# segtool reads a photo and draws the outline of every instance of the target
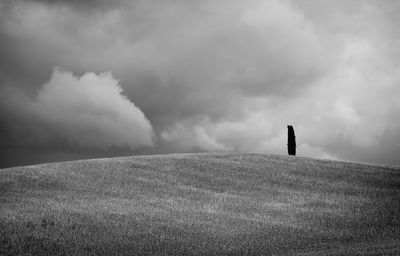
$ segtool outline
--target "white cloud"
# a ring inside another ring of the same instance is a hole
[[[136,148],[142,146],[151,146],[153,142],[152,138],[153,134],[151,125],[141,110],[137,107],[127,98],[121,94],[122,90],[110,72],[102,73],[98,75],[94,73],[86,73],[80,77],[76,77],[70,72],[55,69],[50,80],[39,92],[37,99],[37,109],[38,113],[44,121],[53,127],[72,144],[76,144],[82,146],[105,148],[112,146],[128,146],[131,148]]]
[[[232,149],[218,142],[216,138],[212,135],[208,134],[204,127],[197,125],[192,126],[188,127],[181,124],[176,124],[176,125],[168,129],[161,132],[161,138],[168,143],[172,144],[180,150],[190,150],[194,148],[199,148],[208,151],[227,151]]]
[[[69,144],[82,147],[90,147],[106,149],[112,146],[127,146],[132,149],[153,145],[153,132],[151,124],[140,109],[122,94],[122,90],[117,81],[110,72],[98,74],[92,73],[86,73],[80,77],[75,76],[70,72],[55,68],[53,72],[51,78],[39,91],[36,98],[32,100],[21,93],[2,91],[11,98],[6,99],[8,108],[19,111],[19,128],[33,136],[32,132],[28,132],[28,128],[23,127],[25,122],[32,122],[24,119],[29,116],[34,119],[38,129],[46,131],[43,140],[51,139],[51,134],[66,140]],[[16,123],[15,120],[9,123]]]

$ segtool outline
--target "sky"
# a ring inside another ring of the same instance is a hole
[[[297,141],[297,155],[301,156],[392,165],[400,165],[400,18],[400,2],[396,0],[202,0],[6,0],[0,2],[0,167],[100,157],[191,152],[251,152],[273,154],[287,154],[287,124],[293,125]]]

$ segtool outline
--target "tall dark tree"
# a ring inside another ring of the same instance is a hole
[[[292,125],[289,125],[287,126],[288,130],[288,154],[291,155],[296,155],[296,146],[295,135],[294,130]]]

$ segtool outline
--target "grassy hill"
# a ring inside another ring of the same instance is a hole
[[[393,168],[335,161],[326,161],[307,158],[256,154],[195,154],[144,156],[64,162],[0,170],[0,255],[266,255],[400,255],[400,171]]]

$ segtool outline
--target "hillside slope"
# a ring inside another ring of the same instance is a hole
[[[256,154],[222,153],[218,154],[198,154],[143,156],[56,163],[0,170],[0,255],[200,255],[266,255],[277,254],[322,255],[375,255],[381,253],[385,255],[400,255],[400,171],[393,168],[332,161],[325,161],[306,158]]]

